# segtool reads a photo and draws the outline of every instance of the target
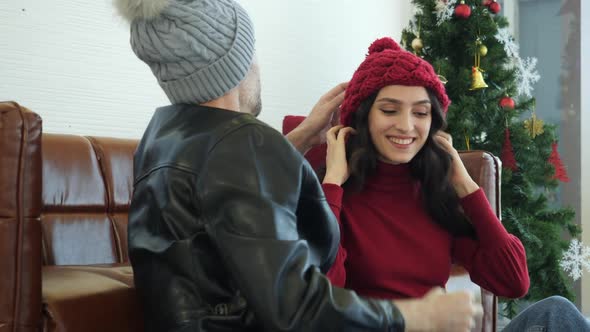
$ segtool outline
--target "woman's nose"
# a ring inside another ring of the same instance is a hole
[[[412,119],[411,115],[406,112],[403,112],[398,118],[396,123],[396,127],[398,130],[406,132],[411,130],[413,125]]]

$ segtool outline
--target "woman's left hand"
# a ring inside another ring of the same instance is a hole
[[[356,132],[355,128],[339,125],[333,127],[328,131],[326,140],[327,144],[326,165],[326,173],[322,183],[326,184],[329,183],[338,185],[340,186],[347,181],[350,175],[346,153],[346,140],[349,135],[354,135]]]
[[[473,180],[468,173],[456,149],[453,147],[451,135],[443,131],[439,131],[434,136],[435,142],[446,151],[448,152],[451,157],[452,162],[451,169],[451,181],[459,197],[462,198],[478,190],[479,186]]]

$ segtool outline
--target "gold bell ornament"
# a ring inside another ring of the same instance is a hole
[[[418,26],[416,36],[411,42],[411,46],[414,51],[414,54],[419,55],[424,46],[422,39],[420,37],[420,18],[418,18]]]
[[[471,91],[486,88],[489,86],[486,83],[483,78],[483,71],[480,67],[480,58],[482,55],[479,47],[483,45],[478,37],[476,41],[475,64],[472,68],[472,83],[470,89]],[[486,53],[487,55],[487,48]]]
[[[472,70],[472,82],[471,86],[469,90],[477,90],[485,88],[489,87],[488,86],[484,80],[483,78],[482,71],[479,67],[473,65]]]

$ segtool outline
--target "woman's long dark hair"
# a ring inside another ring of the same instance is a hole
[[[438,131],[447,128],[440,104],[434,94],[427,90],[431,105],[432,122],[428,136],[424,146],[410,162],[411,175],[421,183],[421,192],[425,209],[435,222],[455,236],[469,236],[475,238],[475,232],[461,208],[459,198],[450,181],[451,156],[432,139]],[[349,179],[344,185],[347,189],[360,190],[364,187],[367,177],[375,172],[379,155],[372,141],[368,123],[369,113],[378,93],[376,93],[365,100],[353,115],[351,125],[357,131],[357,135],[352,135],[348,138],[346,149],[351,175]]]

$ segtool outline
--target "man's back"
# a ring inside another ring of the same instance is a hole
[[[252,144],[277,145],[284,149],[274,149],[276,161],[281,161],[280,153],[292,160],[274,168],[280,174],[301,174],[302,160],[286,142],[268,142],[277,139],[284,140],[281,136],[272,134],[273,130],[249,115],[211,108],[195,106],[173,106],[157,110],[136,152],[134,194],[129,215],[129,247],[138,290],[146,307],[147,327],[155,332],[181,328],[185,324],[199,327],[204,331],[217,331],[216,322],[227,328],[245,330],[255,325],[231,273],[226,267],[215,242],[214,235],[207,232],[215,227],[212,223],[231,222],[235,220],[250,228],[269,226],[256,219],[248,219],[250,204],[239,204],[245,192],[262,184],[251,182],[272,178],[269,173],[258,178],[245,169],[246,165],[228,164],[214,157],[229,148],[234,157],[245,162],[254,158]],[[309,263],[328,265],[327,257],[333,256],[337,240],[329,237],[315,241],[317,255]],[[282,197],[275,195],[272,199],[291,205],[294,212],[301,197],[281,187]],[[280,233],[295,240],[298,236],[297,229],[283,229],[278,223],[273,227],[255,232]],[[313,222],[329,225],[329,211],[319,211]],[[242,179],[231,183],[214,183],[232,176],[229,172]],[[256,268],[256,257],[249,257],[244,263]],[[283,183],[266,183],[262,185],[281,186]],[[230,186],[229,190],[215,191],[226,185]],[[240,215],[222,215],[231,210]],[[282,211],[265,211],[274,215]],[[224,204],[233,201],[228,209]],[[257,284],[261,289],[268,285]]]
[[[135,184],[129,219],[129,245],[137,289],[144,304],[146,323],[149,331],[373,331],[397,328],[403,330],[403,318],[391,302],[361,299],[352,292],[332,286],[324,274],[334,261],[339,241],[338,226],[312,169],[281,134],[249,115],[201,106],[177,105],[157,110],[136,152],[135,165]]]
[[[207,110],[198,110],[187,107],[167,107],[156,112],[136,152],[134,170],[134,191],[129,218],[129,244],[131,260],[135,271],[135,282],[144,303],[148,330],[163,331],[180,327],[185,323],[194,322],[214,312],[215,304],[228,303],[235,297],[227,273],[218,254],[205,232],[205,221],[199,207],[198,195],[194,191],[194,185],[207,157],[207,152],[215,139],[211,132],[216,128],[208,123],[227,124],[229,119],[239,119],[240,113],[221,111],[203,115]],[[198,128],[200,123],[205,128]],[[198,116],[203,117],[197,121]]]

